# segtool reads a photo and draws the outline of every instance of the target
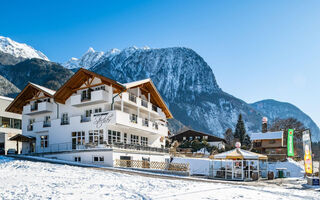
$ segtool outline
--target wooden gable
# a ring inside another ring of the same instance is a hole
[[[28,102],[44,98],[51,98],[54,96],[36,85],[31,83],[28,83],[27,85],[19,94],[11,103],[6,109],[7,112],[17,113],[18,114],[22,114],[23,108]]]
[[[56,101],[60,103],[64,104],[67,99],[75,92],[78,90],[84,89],[101,85],[103,84],[110,85],[116,90],[116,93],[120,93],[122,91],[126,88],[119,83],[113,80],[85,69],[81,68],[60,88],[59,89],[54,96],[55,100]]]

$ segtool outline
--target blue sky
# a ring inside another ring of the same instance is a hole
[[[201,55],[211,66],[221,88],[227,92],[250,103],[264,99],[274,99],[292,103],[311,116],[318,125],[320,125],[320,85],[319,81],[320,69],[320,1],[270,0],[260,1],[191,1],[185,0],[131,1],[31,1],[9,1],[5,0],[1,2],[0,23],[0,34],[30,45],[46,54],[52,61],[63,62],[72,57],[79,57],[90,47],[99,50],[106,51],[112,48],[123,48],[134,45],[141,47],[146,45],[152,48],[182,46],[191,48]]]

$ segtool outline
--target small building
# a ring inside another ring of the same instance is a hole
[[[275,132],[255,133],[251,134],[251,139],[253,143],[253,147],[260,153],[264,154],[268,156],[269,160],[285,160],[286,158],[286,147],[283,136],[285,136],[284,135],[283,131],[277,131],[279,132]]]
[[[239,180],[257,180],[260,178],[267,178],[268,160],[267,156],[260,154],[240,149],[240,145],[239,147],[229,151],[214,155],[214,158],[211,169],[211,177],[216,179]]]
[[[20,152],[21,150],[21,142],[19,148],[19,142],[18,144],[14,141],[10,141],[10,138],[13,137],[18,134],[21,134],[21,116],[22,115],[9,112],[6,112],[5,109],[13,100],[13,99],[6,97],[0,96],[0,154],[7,154],[9,149],[10,154],[11,153]]]
[[[202,140],[206,140],[211,146],[215,146],[219,149],[224,149],[225,147],[226,141],[223,139],[213,135],[197,131],[189,129],[190,130],[187,130],[172,136],[170,136],[170,139],[173,141],[179,141],[177,142],[182,143],[185,141],[191,141],[197,139],[200,141]]]

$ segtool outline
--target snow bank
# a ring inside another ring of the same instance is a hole
[[[275,175],[276,173],[276,169],[279,168],[287,168],[287,171],[290,172],[290,177],[303,177],[305,172],[303,164],[297,162],[290,158],[287,158],[289,159],[285,162],[277,162],[269,163],[268,168],[269,171],[273,171]]]
[[[176,163],[189,163],[190,169],[190,175],[209,175],[209,172],[210,164],[212,161],[213,160],[202,158],[188,158],[174,157],[173,161],[171,162]]]
[[[260,187],[219,183],[209,183],[190,181],[162,179],[133,175],[124,174],[120,173],[73,166],[13,159],[4,157],[0,157],[0,199],[30,199],[34,200],[39,199],[103,199],[115,199],[119,200],[126,199],[141,199],[145,200],[156,199],[181,199],[185,200],[190,199],[243,199],[247,200],[270,199],[288,199],[292,200],[305,199],[319,199],[319,192],[293,187],[284,188],[274,184]]]

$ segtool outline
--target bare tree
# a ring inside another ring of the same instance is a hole
[[[232,146],[234,142],[234,138],[233,133],[231,128],[228,128],[224,134],[224,138],[225,138],[227,144],[231,146]]]
[[[302,130],[303,132],[306,128],[303,123],[298,120],[294,118],[280,119],[278,118],[277,120],[276,118],[271,126],[270,131],[284,131],[284,144],[288,143],[287,142],[288,133],[288,129],[294,129],[294,147],[297,154],[301,157],[303,157],[302,135]]]

